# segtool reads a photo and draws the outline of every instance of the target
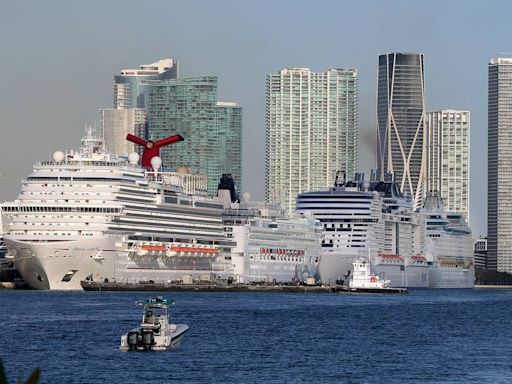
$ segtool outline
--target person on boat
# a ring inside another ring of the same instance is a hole
[[[145,317],[145,323],[153,324],[154,320],[154,319],[152,311],[147,311]]]

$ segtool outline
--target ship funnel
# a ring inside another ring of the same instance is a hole
[[[231,174],[225,173],[227,174],[222,174],[222,176],[218,185],[218,196],[220,196],[220,192],[226,189],[229,193],[230,202],[235,202],[237,199],[235,187],[235,183]]]

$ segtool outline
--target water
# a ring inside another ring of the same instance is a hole
[[[512,303],[512,290],[414,290],[408,295],[281,294],[261,293],[178,293],[165,295],[174,298],[177,303],[173,308],[174,320],[188,324],[190,328],[180,348],[169,352],[121,353],[118,349],[121,334],[138,325],[142,315],[141,308],[134,305],[135,300],[148,297],[149,293],[107,292],[64,292],[0,291],[0,352],[10,382],[15,382],[21,372],[25,379],[35,367],[42,368],[42,383],[140,383],[144,381],[191,383],[428,383],[510,382],[512,371],[512,329],[510,322]]]

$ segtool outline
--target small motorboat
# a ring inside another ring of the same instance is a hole
[[[147,300],[138,301],[135,303],[144,307],[143,320],[140,327],[133,329],[121,337],[120,351],[166,351],[175,348],[179,346],[185,334],[189,328],[188,325],[171,323],[169,319],[169,307],[175,304],[173,300],[167,300],[160,296],[155,298],[151,298]]]

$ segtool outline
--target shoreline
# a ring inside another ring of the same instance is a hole
[[[475,283],[474,288],[479,289],[512,289],[512,285],[476,285]]]

